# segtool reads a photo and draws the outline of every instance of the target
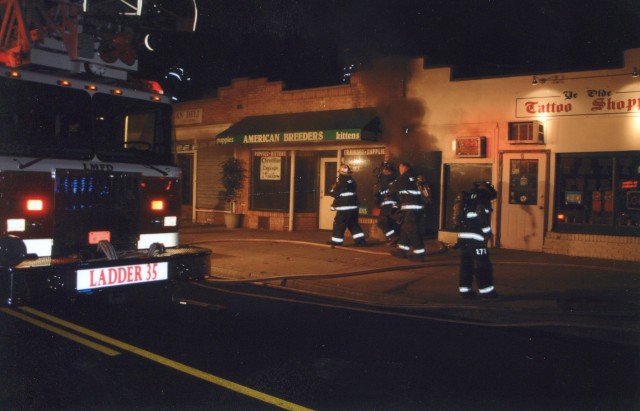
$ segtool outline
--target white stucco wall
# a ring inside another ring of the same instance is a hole
[[[614,92],[610,97],[616,101],[626,99],[625,92],[640,91],[640,77],[632,78],[631,74],[634,69],[640,68],[640,48],[625,52],[625,67],[618,69],[540,75],[538,79],[548,79],[543,83],[532,87],[532,75],[523,76],[472,80],[450,81],[450,68],[423,69],[423,59],[412,60],[407,97],[421,101],[426,111],[422,127],[435,137],[439,148],[443,151],[443,161],[454,158],[451,146],[452,139],[457,136],[470,135],[485,135],[489,139],[498,138],[498,150],[510,149],[507,143],[507,127],[509,122],[539,120],[545,125],[545,148],[557,153],[572,152],[640,150],[640,108],[624,114],[583,114],[563,116],[551,114],[524,118],[516,116],[516,98],[560,96],[567,91],[577,92],[584,101],[586,90],[605,90]],[[495,152],[488,147],[489,155]],[[489,146],[493,146],[494,142],[489,142]]]
[[[537,75],[538,85],[532,85],[533,75],[470,80],[450,81],[450,68],[423,68],[423,59],[410,61],[410,77],[407,89],[407,98],[421,102],[426,113],[420,127],[433,140],[430,144],[443,152],[443,163],[493,163],[494,182],[498,180],[499,153],[514,150],[542,150],[550,153],[549,194],[546,206],[548,216],[553,216],[553,194],[555,190],[555,155],[559,153],[640,151],[640,77],[632,77],[632,72],[640,69],[640,48],[624,52],[624,67],[615,69],[543,74]],[[592,249],[594,243],[603,242],[614,248],[638,247],[640,239],[603,236],[550,233],[552,218],[548,217],[546,231],[545,251],[579,255],[586,249]],[[521,121],[540,121],[544,126],[544,144],[511,144],[508,140],[508,124]],[[461,136],[485,136],[487,140],[486,158],[460,158],[455,156],[453,141]],[[528,114],[523,108],[525,101],[553,102],[564,105],[562,112]],[[598,109],[596,97],[604,104],[612,104],[615,110]],[[445,241],[451,240],[449,233],[442,233],[441,238]],[[636,252],[629,252],[625,258],[629,259]],[[617,104],[625,106],[617,110]]]

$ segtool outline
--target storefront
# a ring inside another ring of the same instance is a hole
[[[347,164],[352,168],[354,178],[358,184],[358,196],[360,203],[360,213],[364,223],[371,217],[375,206],[371,189],[375,181],[375,169],[385,159],[385,147],[378,141],[380,136],[380,121],[374,109],[363,108],[246,117],[216,136],[216,146],[234,146],[235,156],[246,163],[248,172],[248,183],[241,204],[241,210],[244,215],[243,227],[280,230],[331,229],[334,213],[330,209],[333,198],[328,195],[332,184],[336,181],[338,164]]]
[[[499,192],[493,215],[494,238],[491,246],[541,252],[640,261],[640,94],[640,49],[626,50],[623,65],[617,68],[553,74],[457,80],[452,80],[450,67],[428,68],[423,59],[409,59],[398,71],[384,70],[384,77],[364,72],[354,73],[350,84],[317,89],[282,91],[281,85],[258,80],[242,80],[220,91],[220,97],[208,101],[184,103],[179,108],[177,135],[186,156],[193,152],[194,220],[209,223],[217,213],[227,212],[219,200],[219,163],[230,155],[245,161],[250,174],[241,199],[241,209],[245,216],[243,227],[276,230],[331,229],[333,216],[329,209],[332,199],[327,195],[340,163],[350,164],[359,187],[360,211],[364,225],[375,225],[373,189],[377,168],[384,158],[394,161],[410,159],[422,167],[437,197],[428,214],[432,234],[445,243],[456,242],[450,212],[457,192],[470,189],[474,180],[491,181]],[[369,108],[353,108],[364,101]]]
[[[492,181],[500,193],[495,205],[493,245],[505,248],[602,258],[640,261],[637,250],[640,245],[640,108],[640,48],[625,52],[623,67],[595,71],[451,81],[449,68],[422,69],[418,63],[413,69],[412,81],[409,85],[409,97],[424,102],[430,117],[424,125],[443,154],[442,200],[439,239],[454,243],[456,235],[449,218],[456,192],[469,189],[474,180]]]

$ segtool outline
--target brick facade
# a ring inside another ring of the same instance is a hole
[[[402,79],[396,79],[396,91],[389,86],[382,85],[382,89],[389,93],[383,96],[378,92],[372,93],[367,91],[368,81],[364,81],[355,73],[350,84],[327,87],[291,91],[283,90],[283,85],[281,81],[270,82],[267,78],[252,79],[242,78],[233,80],[231,86],[219,88],[217,97],[180,103],[175,104],[175,111],[198,109],[203,109],[201,126],[236,123],[246,117],[253,116],[335,110],[357,108],[376,107],[384,100],[400,97],[402,92]],[[177,125],[175,130],[180,131],[181,126]],[[388,78],[389,83],[393,84],[392,78]]]
[[[559,90],[572,89],[584,95],[584,90],[638,90],[637,79],[630,77],[631,69],[640,65],[640,48],[626,53],[624,68],[583,73],[570,73],[547,77],[556,81],[532,88],[530,76],[452,81],[449,68],[424,69],[423,59],[403,61],[391,59],[380,61],[370,69],[354,73],[349,84],[305,90],[284,90],[281,81],[271,82],[266,79],[235,79],[229,87],[219,88],[217,97],[176,104],[174,111],[202,110],[202,121],[197,124],[176,124],[177,141],[187,141],[195,147],[198,167],[196,216],[198,222],[219,222],[224,209],[214,203],[220,174],[215,164],[223,156],[234,155],[251,165],[251,149],[245,146],[221,147],[212,143],[216,135],[248,116],[256,116],[372,107],[377,108],[381,119],[384,145],[388,156],[398,158],[412,153],[439,152],[443,156],[436,166],[438,170],[449,165],[488,165],[492,167],[492,180],[501,192],[508,192],[505,164],[501,163],[503,157],[518,154],[522,158],[536,158],[537,153],[545,153],[541,163],[548,186],[540,201],[541,218],[539,223],[531,224],[519,238],[542,238],[542,252],[619,260],[640,261],[640,237],[559,233],[552,230],[552,223],[555,189],[556,154],[563,153],[640,151],[640,144],[636,138],[638,114],[599,116],[595,115],[519,117],[515,109],[518,101],[527,98],[555,96]],[[296,213],[291,228],[288,213],[248,211],[242,225],[248,228],[278,230],[315,230],[318,226],[318,213]],[[544,145],[513,145],[507,136],[510,122],[538,120],[545,125]],[[478,158],[458,156],[452,144],[461,136],[482,136],[486,138],[486,152]],[[501,232],[496,237],[504,240],[509,220],[505,208],[508,202],[498,200],[494,224]],[[361,224],[369,238],[380,238],[374,218],[361,218]],[[438,237],[441,241],[455,242],[455,233],[439,228]],[[240,207],[246,213],[249,203],[248,183],[241,194]],[[409,140],[400,130],[410,129],[417,139]],[[444,177],[438,183],[444,185]]]
[[[284,90],[282,81],[270,82],[266,78],[250,79],[246,78],[234,79],[231,85],[219,89],[217,97],[181,103],[174,105],[174,112],[185,112],[193,110],[202,110],[202,121],[196,127],[192,124],[181,125],[176,121],[176,133],[178,144],[187,140],[196,150],[198,168],[196,213],[196,222],[220,223],[225,209],[216,198],[220,188],[220,169],[215,165],[222,161],[221,150],[227,149],[226,155],[234,154],[226,147],[216,147],[213,142],[215,135],[246,117],[266,115],[377,107],[381,104],[401,98],[404,91],[403,71],[395,69],[403,62],[393,59],[379,61],[371,70],[353,75],[349,84],[301,90]],[[245,184],[238,204],[244,215],[242,226],[249,228],[262,228],[279,231],[290,230],[288,213],[271,213],[249,210],[249,186]],[[315,230],[318,226],[318,214],[298,213],[294,217],[294,230]],[[251,151],[245,147],[236,147],[234,151],[236,156],[244,161],[249,169],[251,164]],[[375,224],[375,219],[361,219],[366,229]],[[199,135],[193,136],[193,129],[199,130]]]
[[[544,244],[544,253],[556,254],[607,259],[633,261],[640,261],[640,253],[637,252],[640,248],[640,237],[609,236],[586,234],[579,234],[550,232],[546,234]]]

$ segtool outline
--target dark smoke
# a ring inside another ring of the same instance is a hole
[[[410,161],[419,173],[440,165],[433,164],[433,155],[435,150],[434,137],[428,133],[425,123],[425,118],[427,111],[422,101],[407,97],[406,88],[411,78],[410,66],[406,57],[393,56],[376,60],[370,70],[358,72],[358,78],[364,87],[368,96],[374,101],[381,121],[382,135],[382,141],[388,146],[391,160],[397,164],[400,161]]]

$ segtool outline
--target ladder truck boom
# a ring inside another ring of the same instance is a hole
[[[8,67],[18,67],[30,64],[78,73],[87,72],[126,81],[127,74],[138,70],[138,50],[150,33],[161,31],[194,31],[197,20],[197,8],[194,0],[0,0],[0,15],[2,22],[0,29],[0,62]]]

